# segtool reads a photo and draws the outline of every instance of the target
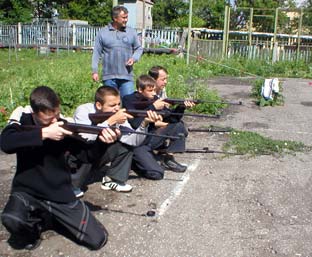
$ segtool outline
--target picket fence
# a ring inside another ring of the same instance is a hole
[[[308,36],[304,35],[300,36],[300,44],[298,48],[299,37],[295,35],[264,33],[253,32],[252,34],[242,31],[230,31],[228,35],[224,35],[223,30],[201,29],[197,29],[193,28],[191,33],[192,37],[190,49],[191,56],[196,56],[213,59],[219,59],[225,57],[240,56],[252,59],[260,59],[277,61],[280,60],[303,60],[307,62],[312,62],[312,36]],[[52,49],[80,49],[92,50],[96,35],[101,27],[97,26],[82,25],[60,26],[51,23],[33,24],[24,24],[20,23],[16,25],[0,25],[0,47],[16,48],[31,47],[39,49],[44,49],[43,54]],[[181,36],[186,34],[180,29],[149,29],[144,31],[137,30],[139,36],[145,48],[156,47],[166,47],[175,48],[182,44],[182,48],[187,48],[180,42],[187,42]],[[224,46],[224,38],[227,38],[226,45],[226,49]]]

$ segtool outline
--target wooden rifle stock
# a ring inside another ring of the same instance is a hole
[[[168,111],[154,111],[158,114],[166,117],[171,116],[189,116],[193,117],[210,118],[220,118],[220,115],[209,115],[205,114],[187,113],[176,113]],[[89,119],[95,124],[101,123],[108,119],[111,116],[115,114],[116,113],[108,112],[103,112],[101,113],[90,113],[89,115]],[[127,113],[133,116],[140,117],[147,117],[147,110],[142,110],[130,109],[126,111]]]

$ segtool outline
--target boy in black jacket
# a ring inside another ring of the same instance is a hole
[[[71,136],[73,133],[61,127],[64,121],[60,121],[60,100],[53,90],[45,86],[39,86],[33,90],[30,96],[30,104],[34,113],[23,113],[19,122],[14,122],[5,127],[1,135],[1,149],[7,153],[16,153],[17,159],[16,173],[13,179],[10,197],[2,213],[1,218],[3,224],[11,234],[8,242],[14,249],[34,249],[40,245],[40,235],[43,230],[54,229],[72,239],[77,243],[85,246],[92,250],[99,249],[105,245],[108,234],[105,228],[97,221],[83,201],[77,200],[72,190],[70,172],[66,164],[66,156],[69,152],[75,154],[82,162],[88,162],[97,157],[97,153],[106,148],[106,143],[111,143],[115,141],[119,133],[108,128],[103,130],[96,141],[90,146],[83,141]]]
[[[183,122],[181,120],[186,106],[178,106],[174,109],[169,109],[169,104],[156,96],[156,82],[150,75],[140,75],[136,82],[137,91],[132,94],[123,97],[123,107],[127,109],[160,110],[166,112],[168,115],[163,116],[163,121],[157,121],[154,127],[151,127],[151,132],[164,135],[172,136],[183,135],[180,139],[170,140],[165,140],[164,138],[152,137],[148,137],[142,146],[134,148],[133,163],[132,167],[135,172],[147,178],[157,180],[162,179],[164,174],[164,170],[167,169],[177,172],[186,172],[187,167],[177,162],[173,157],[173,153],[184,152],[185,150],[185,138],[188,134]],[[137,128],[142,121],[142,117],[136,117],[129,121],[133,128]],[[169,115],[172,113],[177,113],[182,115]],[[155,150],[159,151],[158,156],[154,152]],[[160,157],[161,161],[161,165],[157,162]]]

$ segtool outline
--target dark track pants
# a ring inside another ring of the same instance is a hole
[[[31,241],[38,239],[42,230],[54,229],[77,243],[86,247],[92,250],[97,250],[104,246],[107,241],[108,234],[104,226],[93,216],[88,208],[83,201],[78,200],[68,203],[59,203],[38,199],[24,192],[13,192],[2,213],[1,218],[3,224],[11,234],[20,238]]]
[[[109,145],[105,152],[97,162],[93,164],[82,164],[80,168],[76,170],[76,172],[71,175],[72,183],[74,187],[81,188],[87,183],[89,177],[93,175],[98,172],[102,173],[103,172],[109,177],[118,182],[123,183],[127,181],[129,176],[129,172],[131,168],[132,158],[133,153],[131,147],[123,144],[119,142],[114,143]],[[105,166],[110,162],[110,166]]]
[[[185,138],[176,139],[174,140],[169,140],[159,137],[148,137],[142,145],[134,148],[133,153],[133,158],[132,169],[139,175],[149,179],[158,180],[162,179],[164,175],[164,169],[158,163],[155,155],[153,150],[158,150],[162,149],[166,153],[170,153],[185,152]],[[154,133],[172,136],[183,135],[186,137],[188,133],[182,121],[175,123],[169,123],[166,127],[157,129]]]

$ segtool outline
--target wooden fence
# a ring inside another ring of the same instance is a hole
[[[306,62],[312,62],[312,36],[302,35],[300,37],[300,45],[298,46],[299,37],[296,35],[265,33],[252,32],[252,33],[241,31],[230,31],[226,38],[228,39],[226,48],[224,46],[224,35],[222,30],[194,29],[193,32],[193,38],[191,46],[191,54],[196,57],[199,57],[217,59],[222,57],[227,57],[238,56],[251,59],[260,59],[274,62],[287,60],[291,61],[296,60],[302,60]],[[225,48],[226,52],[222,53]]]
[[[226,57],[240,56],[252,59],[261,59],[274,61],[283,60],[303,60],[307,62],[312,62],[312,36],[300,36],[300,45],[297,44],[299,37],[295,35],[264,33],[237,31],[229,31],[228,35],[224,35],[223,30],[197,29],[192,29],[192,38],[190,52],[191,56],[199,56],[212,59],[218,59]],[[83,25],[61,26],[53,25],[49,23],[37,24],[23,24],[19,23],[18,25],[0,25],[0,47],[18,48],[23,47],[32,47],[50,49],[93,49],[94,42],[96,35],[101,27]],[[142,41],[144,47],[178,47],[182,41],[182,30],[176,29],[151,29],[137,32]],[[227,39],[226,44],[226,48],[224,48],[225,38]],[[181,47],[186,48],[183,44]]]
[[[59,26],[48,23],[36,24],[23,24],[19,23],[18,25],[0,25],[0,47],[38,47],[61,48],[65,49],[70,48],[91,49],[93,48],[96,35],[101,28],[100,26],[77,25],[67,26]],[[181,30],[175,29],[159,30],[149,29],[144,31],[144,47],[151,47],[160,45],[171,46],[178,45],[180,38]],[[139,36],[143,41],[142,31],[138,31]]]

